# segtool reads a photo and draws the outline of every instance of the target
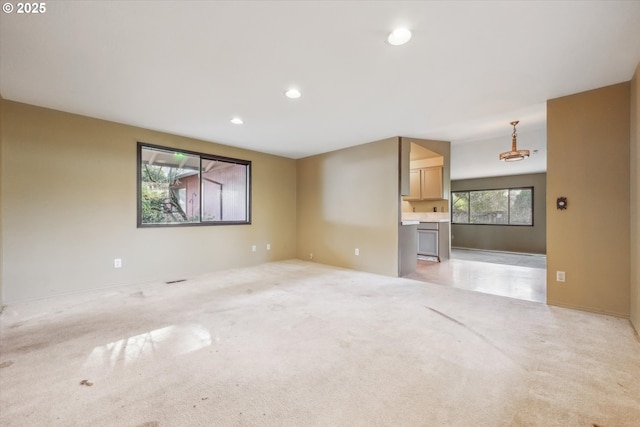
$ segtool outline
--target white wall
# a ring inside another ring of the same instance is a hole
[[[511,150],[511,135],[512,129],[507,128],[503,136],[498,137],[460,142],[452,141],[451,148],[451,179],[454,180],[535,173],[545,172],[547,156],[546,151],[546,128],[517,134],[517,149],[527,149],[531,151],[531,157],[523,161],[507,163],[498,160],[499,154]],[[533,154],[533,150],[538,150],[538,154]]]

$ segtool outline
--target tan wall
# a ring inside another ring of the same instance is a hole
[[[398,275],[399,179],[398,175],[399,153],[398,138],[392,138],[298,160],[298,193],[297,252],[300,259],[309,259],[309,254],[313,252],[313,261],[363,271],[393,276]],[[359,248],[360,256],[354,255],[354,248]]]
[[[451,224],[452,246],[456,247],[542,254],[546,253],[546,173],[539,173],[486,178],[458,180],[452,181],[451,185],[452,191],[481,190],[517,187],[534,187],[534,198],[533,202],[534,214],[534,223],[533,227],[525,226],[509,226],[457,224]]]
[[[640,65],[639,63],[631,83],[631,151],[631,300],[630,315],[631,321],[636,330],[640,332],[640,223],[640,137]]]
[[[0,306],[4,304],[3,281],[3,267],[4,263],[3,250],[4,241],[3,234],[3,218],[4,214],[3,211],[3,176],[2,169],[0,169]],[[4,119],[3,111],[4,101],[2,97],[0,97],[0,168],[3,168],[3,153],[4,149],[3,126],[3,117]]]
[[[7,101],[3,101],[2,120],[2,141],[4,152],[1,171],[4,190],[2,195],[3,297],[6,302],[144,281],[183,278],[219,269],[244,266],[295,257],[296,209],[296,164],[295,160],[235,148]],[[136,229],[136,141],[244,159],[252,161],[252,225],[239,225]],[[113,269],[113,258],[122,258],[122,269]],[[271,251],[266,252],[266,243],[271,243]],[[258,249],[255,253],[250,250],[255,243]]]
[[[619,84],[547,101],[547,303],[622,316],[629,316],[630,276],[630,170],[629,165],[630,83]],[[567,196],[569,208],[565,211],[555,210],[556,197]],[[556,271],[566,271],[566,283],[556,282]]]

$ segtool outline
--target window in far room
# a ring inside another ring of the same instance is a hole
[[[138,227],[190,225],[250,224],[250,161],[229,158],[139,143],[138,148]]]
[[[533,186],[525,188],[517,188],[482,190],[458,191],[452,192],[452,224],[477,224],[533,226]]]

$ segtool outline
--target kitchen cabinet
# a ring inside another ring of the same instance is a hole
[[[404,200],[421,200],[421,178],[422,174],[420,169],[415,169],[410,171],[409,176],[409,195]]]
[[[442,172],[443,170],[442,166],[436,166],[427,168],[421,169],[421,195],[422,199],[443,199],[443,187],[442,182],[443,176]]]
[[[442,166],[435,166],[418,169],[414,169],[410,171],[409,180],[409,195],[403,198],[405,200],[440,200],[445,198],[443,192],[443,170]]]

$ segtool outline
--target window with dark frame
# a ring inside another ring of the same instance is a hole
[[[533,187],[514,188],[483,190],[452,191],[452,204],[451,223],[456,224],[510,225],[521,226],[533,226]]]
[[[138,227],[243,224],[249,224],[251,216],[250,195],[251,162],[249,161],[159,146],[138,142],[138,208],[137,217]]]

